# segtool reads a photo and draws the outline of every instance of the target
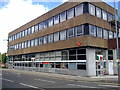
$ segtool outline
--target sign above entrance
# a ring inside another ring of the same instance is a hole
[[[44,62],[44,64],[49,64],[49,62]]]
[[[103,60],[103,55],[97,55],[97,60]]]
[[[31,58],[31,61],[35,61],[35,58]]]

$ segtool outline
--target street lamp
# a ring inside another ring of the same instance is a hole
[[[119,32],[118,34],[117,21],[117,12],[115,8],[116,8],[116,0],[114,0],[114,10],[115,22],[115,29],[117,34],[116,41],[116,47],[117,59],[119,59],[119,47],[118,36]]]

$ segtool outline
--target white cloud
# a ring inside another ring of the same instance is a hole
[[[2,52],[2,53],[7,51],[7,41],[2,41],[5,39],[7,39],[8,35],[8,33],[19,27],[32,20],[36,18],[44,13],[48,11],[48,8],[43,6],[44,5],[32,5],[32,0],[10,0],[9,4],[5,7],[7,8],[4,8],[0,9],[0,32],[1,30],[0,35],[0,52]]]

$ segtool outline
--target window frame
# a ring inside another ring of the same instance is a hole
[[[78,16],[83,14],[83,4],[79,4],[79,5],[75,6],[75,16]],[[80,9],[80,11],[79,14],[78,13],[79,10],[76,9]],[[82,7],[80,8],[80,7]],[[79,8],[78,8],[79,7]]]
[[[59,13],[57,16],[56,14],[53,18],[54,25],[60,23],[60,18]]]
[[[96,37],[97,35],[96,36],[97,31],[97,27],[93,25],[89,25],[89,35]],[[91,30],[93,29],[90,28],[94,27],[94,34]]]
[[[83,35],[84,35],[84,30],[83,25],[78,25],[80,26],[76,26],[74,30],[76,31],[74,31],[75,33],[76,38],[77,37]],[[78,27],[82,28],[80,29],[79,30],[81,30],[81,33],[78,33],[78,29],[77,30]]]
[[[96,7],[96,15],[98,18],[102,18],[102,9],[98,7]]]
[[[97,27],[97,37],[102,38],[103,38],[103,29],[99,27]],[[101,35],[99,37],[99,32]],[[101,34],[100,32],[101,29]]]
[[[54,40],[54,35],[53,34],[49,34],[48,37],[48,43],[52,43]]]
[[[67,10],[67,20],[73,18],[75,16],[75,12],[74,7]]]
[[[60,40],[60,32],[56,32],[56,34],[55,32],[53,36],[54,38],[54,42],[56,42]]]
[[[64,40],[67,39],[67,31],[65,30],[61,31],[60,32],[60,40]],[[64,31],[64,35],[63,34]],[[63,35],[63,36],[62,36],[62,35]],[[64,38],[63,37],[64,36]]]
[[[74,33],[74,28],[70,28],[68,29],[67,30],[67,39],[72,38],[76,35],[74,35],[75,31]],[[73,32],[72,35],[69,35],[70,33],[71,30]]]
[[[91,15],[95,16],[96,6],[90,3],[89,3],[89,12]],[[94,9],[93,8],[94,7]],[[94,10],[94,11],[93,11]]]
[[[44,39],[44,44],[47,44],[48,42],[48,36],[47,35],[43,37]]]
[[[48,19],[48,27],[53,26],[54,25],[53,21],[54,23],[53,17],[52,17]]]
[[[104,39],[108,39],[108,30],[104,29],[103,30],[103,37]],[[105,32],[106,30],[107,34],[106,36]]]
[[[107,21],[108,20],[107,17],[107,12],[104,10],[102,10],[102,19]]]
[[[67,14],[65,10],[64,12],[60,13],[60,22],[63,22],[67,20]],[[63,13],[64,15],[64,20],[63,17]]]

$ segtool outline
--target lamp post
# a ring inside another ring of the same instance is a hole
[[[116,8],[116,0],[114,0],[114,10],[115,22],[115,29],[117,34],[116,41],[116,47],[117,59],[119,59],[119,47],[118,36],[119,32],[118,34],[117,21],[117,12],[115,8]]]

